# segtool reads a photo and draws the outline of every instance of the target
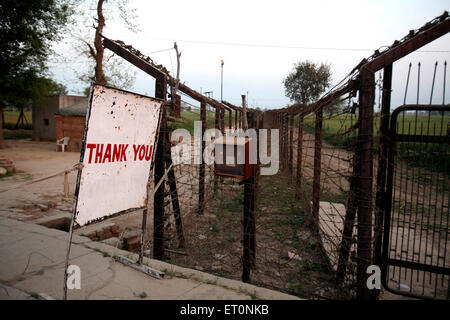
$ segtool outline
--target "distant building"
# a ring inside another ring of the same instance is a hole
[[[36,140],[43,140],[56,141],[57,136],[56,129],[55,114],[59,112],[59,110],[66,107],[83,100],[88,99],[85,97],[69,95],[58,95],[47,98],[42,104],[38,105],[32,107],[32,115],[33,137]]]
[[[56,139],[61,139],[67,136],[70,138],[68,146],[66,149],[68,151],[81,151],[84,129],[88,105],[88,101],[86,97],[76,103],[61,109],[54,115],[54,119],[56,124]]]

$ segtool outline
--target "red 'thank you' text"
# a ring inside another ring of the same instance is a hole
[[[118,162],[127,161],[127,156],[126,152],[129,146],[128,144],[87,144],[88,156],[88,163],[97,163],[114,162]],[[141,160],[149,161],[151,158],[153,145],[133,145],[134,156],[133,161]]]

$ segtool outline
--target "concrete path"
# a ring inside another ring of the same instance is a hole
[[[112,257],[117,254],[137,261],[137,256],[129,252],[120,250],[101,242],[92,242],[89,238],[74,235],[70,264],[79,266],[81,271],[81,289],[68,290],[69,299],[185,299],[224,299],[229,300],[242,299],[299,299],[293,296],[243,283],[238,281],[221,278],[195,270],[178,267],[167,263],[146,258],[144,263],[157,270],[165,272],[164,279],[158,280],[115,261]],[[63,270],[68,236],[66,232],[16,220],[0,216],[0,299],[29,299],[47,296],[61,300],[63,291]]]

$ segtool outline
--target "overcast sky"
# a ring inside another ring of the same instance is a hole
[[[285,0],[271,1],[230,0],[226,1],[183,0],[165,1],[134,0],[130,6],[137,8],[138,21],[141,31],[135,34],[113,21],[108,21],[104,34],[111,39],[120,39],[145,53],[150,53],[153,60],[164,65],[171,73],[176,71],[176,59],[174,50],[151,53],[173,47],[174,40],[182,52],[180,80],[192,88],[201,91],[213,91],[214,98],[220,99],[220,61],[224,59],[224,99],[240,106],[242,95],[248,92],[250,106],[272,109],[286,106],[289,102],[284,93],[283,80],[298,61],[311,60],[318,63],[325,62],[331,65],[333,84],[337,83],[351,71],[363,58],[371,55],[376,48],[392,44],[394,40],[400,39],[412,29],[418,29],[427,22],[450,8],[449,0],[408,0],[382,1],[357,0],[335,1],[289,1]],[[421,61],[420,103],[429,103],[434,64],[438,61],[433,103],[442,103],[444,60],[450,61],[450,34],[443,37],[394,64],[393,97],[392,108],[402,103],[409,62],[413,63],[407,102],[416,103],[417,63]],[[70,67],[65,64],[52,64],[51,70],[57,79],[64,81],[71,93],[76,93],[82,87],[76,81]],[[150,76],[138,71],[133,91],[150,95],[154,95],[154,82]],[[447,79],[446,104],[450,101],[449,83]],[[443,52],[426,52],[422,51],[447,51]]]

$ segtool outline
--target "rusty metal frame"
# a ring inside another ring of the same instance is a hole
[[[242,127],[242,109],[224,101],[220,102],[199,93],[170,76],[166,69],[160,65],[156,65],[149,57],[145,57],[138,51],[120,41],[113,41],[103,36],[103,45],[140,69],[156,78],[156,96],[166,98],[167,85],[177,86],[180,91],[201,103],[201,116],[203,132],[206,126],[206,104],[210,105],[216,109],[215,127],[220,129],[225,134],[225,111],[229,111],[229,126],[232,130],[232,112],[235,111],[235,128],[238,129],[238,112],[239,114],[239,126]],[[255,189],[257,177],[252,177],[245,181],[245,189],[246,205],[244,209],[244,224],[243,281],[250,282],[250,267],[254,265],[256,244],[255,239],[255,218],[254,214],[255,204]],[[154,258],[162,260],[164,256],[163,240],[164,232],[163,228],[164,204],[164,188],[157,188],[154,199]],[[159,139],[161,144],[155,166],[155,180],[164,173],[164,165],[171,161],[166,154],[165,139]],[[199,169],[199,213],[203,213],[204,203],[204,163]],[[263,122],[255,119],[261,113],[248,107],[247,111],[252,120],[253,127]],[[179,209],[175,218],[177,223],[177,231],[182,231],[179,235],[179,244],[183,244],[182,226]],[[164,112],[161,124],[164,124],[163,135],[167,134],[166,129],[166,111],[163,107]],[[214,181],[214,190],[216,193],[218,183],[216,175]],[[172,181],[171,192],[177,186]],[[202,155],[206,144],[202,142]],[[253,171],[258,171],[257,166],[253,166]],[[178,200],[176,196],[175,203],[175,208]],[[145,223],[146,214],[143,219]]]
[[[425,299],[432,299],[428,297],[390,288],[388,284],[388,266],[395,266],[450,276],[450,267],[442,267],[398,259],[389,258],[390,238],[392,211],[393,189],[393,183],[395,157],[397,142],[405,141],[422,142],[427,143],[429,142],[450,144],[450,135],[444,136],[444,141],[436,136],[424,136],[423,139],[415,140],[417,136],[405,135],[396,133],[398,116],[401,112],[412,111],[424,111],[428,112],[435,111],[439,111],[450,112],[450,105],[404,105],[395,109],[391,115],[390,128],[390,141],[389,146],[385,201],[383,244],[381,260],[382,262],[382,283],[384,288],[389,292],[414,298]],[[435,141],[432,137],[436,137]]]
[[[373,187],[373,164],[374,160],[373,151],[373,131],[375,87],[374,76],[375,72],[385,68],[385,74],[383,90],[383,112],[382,131],[383,137],[380,163],[382,171],[377,177],[377,183],[384,185],[386,161],[386,137],[388,128],[390,96],[392,71],[392,63],[446,34],[450,31],[450,18],[448,12],[445,13],[429,22],[419,29],[410,31],[401,41],[394,41],[393,45],[382,51],[378,50],[371,56],[361,61],[350,73],[346,78],[346,82],[330,91],[316,102],[308,105],[295,104],[285,108],[269,111],[273,119],[273,127],[280,128],[280,138],[281,162],[285,168],[290,164],[291,155],[287,153],[291,146],[288,142],[290,137],[286,136],[287,132],[286,116],[297,115],[301,118],[309,114],[316,113],[314,182],[313,191],[313,216],[317,214],[320,197],[320,164],[321,131],[319,118],[321,110],[324,106],[347,94],[354,98],[359,90],[359,114],[357,148],[353,164],[354,177],[350,181],[350,191],[348,199],[348,204],[338,270],[338,278],[344,279],[346,270],[345,266],[349,251],[349,243],[353,228],[355,218],[357,217],[358,230],[357,259],[357,298],[367,300],[377,297],[366,288],[366,281],[368,276],[366,272],[368,266],[374,261],[380,261],[380,254],[379,245],[381,238],[379,234],[383,227],[383,208],[384,190],[377,189],[375,204],[372,198],[374,192]],[[373,227],[372,223],[374,204],[376,208],[375,223],[375,241],[377,245],[372,256],[372,237]],[[442,143],[446,141],[444,137],[434,138],[422,137],[422,141],[436,141]],[[415,136],[398,136],[398,140],[418,138]],[[298,149],[297,166],[301,163],[301,151]],[[301,166],[297,171],[297,180],[301,180]],[[301,147],[300,136],[297,144]],[[297,181],[298,189],[301,181]]]

